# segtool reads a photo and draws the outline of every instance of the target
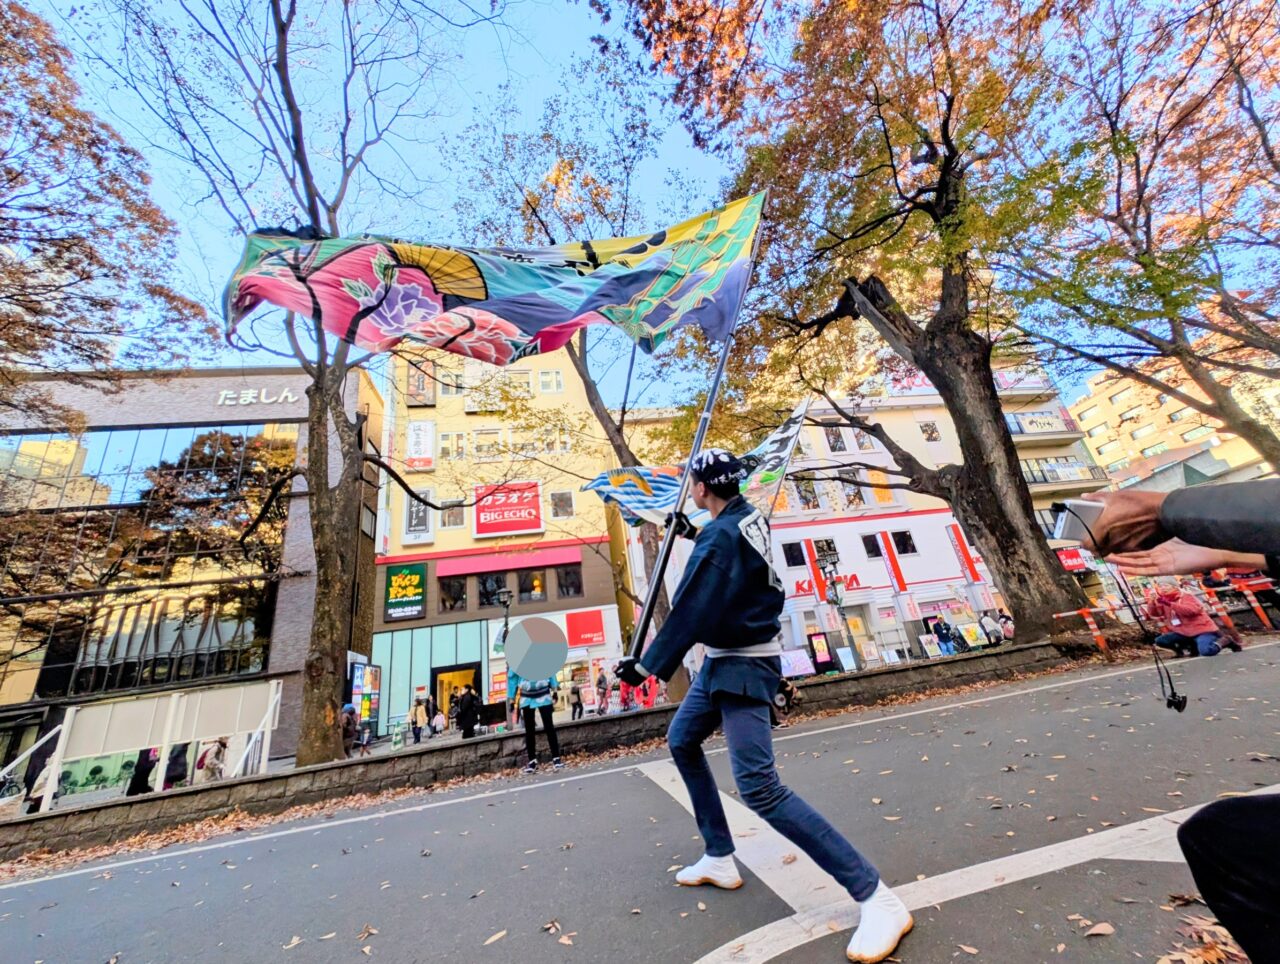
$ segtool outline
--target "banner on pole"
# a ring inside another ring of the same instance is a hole
[[[319,322],[327,333],[372,352],[388,351],[405,338],[501,367],[525,356],[561,349],[583,326],[608,323],[620,328],[647,352],[653,352],[679,326],[693,321],[715,342],[729,336],[751,275],[754,245],[765,196],[760,192],[652,234],[569,243],[539,248],[469,248],[412,242],[377,236],[328,238],[280,229],[253,231],[222,297],[229,341],[240,323],[264,301]]]

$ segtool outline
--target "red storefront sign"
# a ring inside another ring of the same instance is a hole
[[[793,595],[808,595],[815,592],[815,582],[811,579],[796,579],[794,583]],[[844,574],[836,577],[846,591],[852,591],[860,587],[860,580],[857,574]],[[824,587],[822,600],[825,601],[825,589]],[[825,579],[822,584],[825,588]]]
[[[1082,571],[1088,568],[1086,560],[1082,554],[1082,550],[1078,548],[1059,548],[1056,552],[1063,566],[1067,571],[1072,572]]]
[[[606,642],[603,614],[601,609],[565,613],[566,631],[569,648],[598,645],[602,645]]]
[[[509,482],[496,485],[474,486],[475,504],[473,535],[478,538],[540,533],[544,530],[539,482]]]

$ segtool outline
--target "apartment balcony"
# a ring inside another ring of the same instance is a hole
[[[1087,492],[1107,487],[1113,481],[1101,467],[1078,464],[1037,464],[1029,465],[1023,464],[1023,475],[1032,493],[1065,492]]]
[[[1047,425],[1042,428],[1029,427],[1018,422],[1014,417],[1006,416],[1006,420],[1011,435],[1016,446],[1027,447],[1062,443],[1069,444],[1082,439],[1085,434],[1073,420],[1060,418],[1058,425]]]

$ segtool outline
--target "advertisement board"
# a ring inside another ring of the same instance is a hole
[[[570,648],[586,646],[603,645],[606,641],[603,612],[598,609],[565,613],[566,634]]]
[[[408,421],[406,428],[406,448],[404,464],[407,469],[414,471],[432,471],[435,467],[435,422],[430,420]]]
[[[808,639],[813,658],[815,672],[823,673],[837,668],[831,648],[826,633],[822,632],[808,634]]]
[[[520,481],[491,485],[474,486],[473,535],[477,538],[485,538],[526,534],[541,533],[544,529],[542,514],[540,483],[535,481]]]
[[[425,615],[426,563],[389,566],[386,570],[386,583],[384,605],[384,622],[421,618]]]

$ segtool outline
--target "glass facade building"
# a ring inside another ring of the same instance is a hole
[[[89,430],[80,435],[40,433],[0,435],[0,706],[166,686],[179,682],[260,673],[267,668],[276,592],[282,572],[287,500],[277,500],[263,513],[272,483],[297,462],[298,423],[262,423]]]

